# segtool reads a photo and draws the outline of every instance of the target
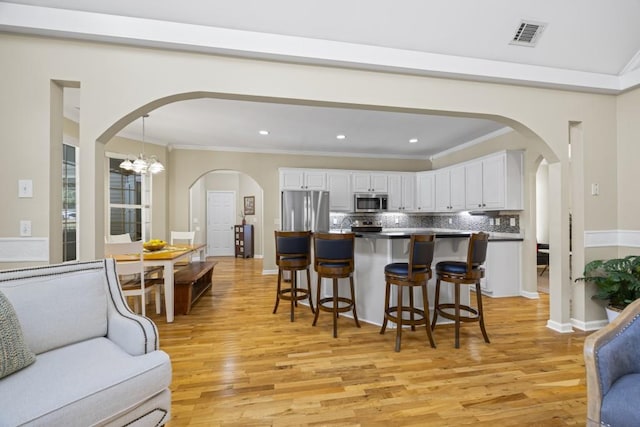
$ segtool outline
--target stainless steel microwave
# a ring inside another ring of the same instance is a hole
[[[354,208],[355,212],[383,212],[387,210],[388,200],[388,194],[364,193],[355,193],[354,196]]]

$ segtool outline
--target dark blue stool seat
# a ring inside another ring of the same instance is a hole
[[[389,273],[398,276],[408,276],[408,263],[393,263],[385,266],[385,273]],[[427,268],[414,268],[412,271],[413,274],[426,273],[429,271]]]
[[[436,347],[431,331],[429,316],[429,308],[427,288],[427,283],[432,274],[431,265],[434,253],[435,239],[433,235],[412,235],[409,244],[409,263],[392,263],[385,266],[385,299],[384,318],[380,334],[384,334],[388,321],[396,322],[396,340],[395,351],[400,351],[403,325],[409,325],[414,332],[417,325],[424,325],[431,347]],[[422,308],[416,306],[414,302],[414,287],[420,288],[422,292]],[[397,286],[397,306],[390,306],[391,285]],[[408,304],[404,301],[403,289],[409,289]]]

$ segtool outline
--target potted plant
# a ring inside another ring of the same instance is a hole
[[[606,260],[595,260],[586,264],[584,270],[583,276],[575,280],[595,283],[597,291],[593,298],[608,301],[607,308],[607,313],[610,321],[612,320],[610,310],[617,312],[621,311],[634,300],[640,298],[640,256],[632,255],[622,258],[617,258]]]

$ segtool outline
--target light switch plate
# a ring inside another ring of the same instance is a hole
[[[18,181],[18,197],[21,198],[29,198],[33,197],[33,184],[32,180],[26,179],[22,179]]]

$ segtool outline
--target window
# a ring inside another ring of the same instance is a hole
[[[63,261],[73,261],[77,259],[77,246],[78,242],[77,235],[77,196],[76,192],[77,186],[77,149],[74,145],[63,144],[62,184],[62,223],[63,233],[62,237],[63,245]]]
[[[151,216],[150,209],[150,194],[151,180],[149,176],[137,174],[131,171],[126,171],[118,167],[123,159],[113,158],[108,158],[109,168],[108,192],[109,196],[109,235],[130,234],[132,241],[143,240],[148,240],[151,234],[150,223]]]

